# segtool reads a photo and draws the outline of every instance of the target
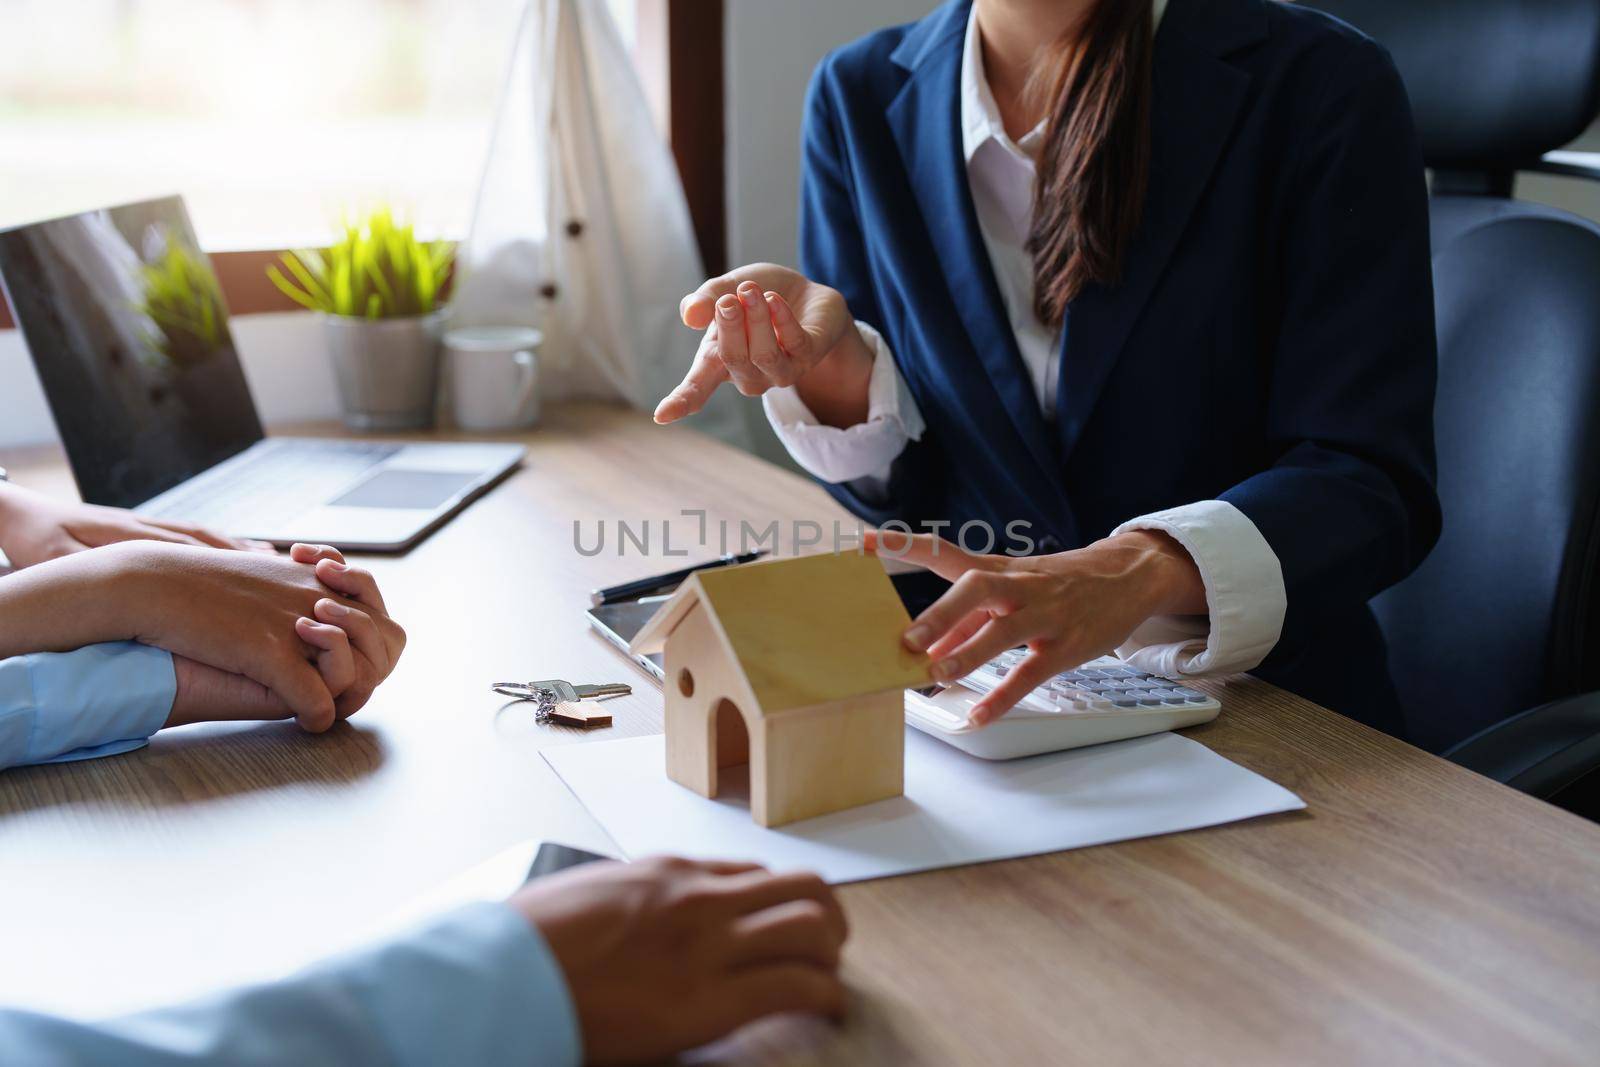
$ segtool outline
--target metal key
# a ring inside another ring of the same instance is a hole
[[[603,700],[631,694],[631,686],[625,683],[573,684],[567,681],[554,679],[529,683],[530,686],[546,688],[555,693],[559,701],[568,702],[583,700]]]
[[[535,721],[541,724],[555,723],[587,729],[612,725],[612,716],[603,712],[585,712],[577,708],[563,708],[568,704],[577,704],[584,700],[602,701],[631,693],[631,686],[624,683],[583,684],[575,685],[564,680],[552,679],[525,683],[511,682],[494,683],[491,688],[498,693],[535,704]]]
[[[492,685],[493,690],[504,695],[533,699],[542,693],[552,694],[557,702],[575,702],[583,700],[603,700],[630,694],[631,686],[625,683],[574,684],[564,680],[553,679],[521,683],[515,682],[497,682]]]

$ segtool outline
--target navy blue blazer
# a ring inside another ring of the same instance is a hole
[[[1232,503],[1260,529],[1281,562],[1289,601],[1282,640],[1256,674],[1383,729],[1402,733],[1381,636],[1366,601],[1416,568],[1439,534],[1432,428],[1436,354],[1424,170],[1406,94],[1387,52],[1359,32],[1318,12],[1267,0],[1171,0],[1154,43],[1151,177],[1140,230],[1119,283],[1087,288],[1068,310],[1056,419],[1047,422],[1027,376],[981,238],[960,149],[958,76],[970,0],[958,0],[912,25],[880,31],[826,56],[811,81],[804,121],[800,269],[842,292],[855,316],[882,331],[929,429],[894,462],[887,505],[838,484],[828,490],[867,521],[1030,523],[1043,552],[1086,545],[1130,517],[1214,497]]]

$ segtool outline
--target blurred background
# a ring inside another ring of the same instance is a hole
[[[252,387],[269,422],[324,418],[335,414],[318,340],[264,273],[282,250],[325,243],[342,214],[384,201],[416,221],[422,237],[455,240],[466,237],[524,0],[0,0],[0,227],[173,193],[185,195],[203,248],[213,254]],[[877,28],[917,19],[937,5],[929,0],[597,0],[609,14],[635,68],[658,133],[674,152],[703,266],[709,274],[752,260],[795,261],[799,131],[804,91],[813,67],[826,52]],[[0,395],[9,398],[0,444],[48,440],[54,433],[19,338],[0,304]],[[1524,173],[1516,195],[1600,220],[1600,183]],[[757,428],[756,450],[782,463],[786,455]],[[685,336],[686,351],[660,357],[686,366],[694,342]],[[1600,149],[1593,129],[1570,148]]]
[[[281,248],[326,239],[329,222],[348,206],[381,197],[409,209],[430,236],[463,236],[522,4],[507,0],[0,0],[0,227],[175,191],[185,195],[209,251]],[[829,0],[820,4],[765,0],[605,0],[647,81],[664,135],[670,133],[672,96],[720,97],[725,156],[696,162],[723,175],[723,257],[792,260],[800,104],[810,70],[826,51],[878,27],[915,19],[936,6],[931,0]],[[690,189],[698,224],[706,195]]]
[[[524,9],[524,0],[0,0],[0,228],[173,193],[185,196],[202,247],[213,255],[252,389],[268,422],[329,418],[336,412],[318,335],[264,273],[283,250],[326,244],[340,218],[381,201],[416,221],[421,237],[465,239]],[[610,16],[638,76],[657,132],[675,157],[703,266],[712,274],[739,262],[795,260],[801,108],[809,75],[824,53],[877,28],[918,19],[936,6],[934,0],[596,0]],[[0,301],[0,396],[8,397],[0,445],[50,440],[55,434],[22,343]],[[786,456],[756,422],[754,448],[781,462]],[[686,351],[660,357],[687,366],[695,342],[685,334]]]
[[[0,0],[0,211],[1,226],[177,191],[183,191],[208,249],[281,247],[325,240],[327,223],[347,205],[379,197],[410,208],[425,231],[456,236],[464,233],[521,2],[512,0]],[[608,0],[619,27],[630,42],[635,29],[635,0]]]

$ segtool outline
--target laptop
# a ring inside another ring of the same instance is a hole
[[[0,231],[0,280],[21,328],[84,501],[132,509],[150,517],[198,523],[224,533],[287,545],[295,541],[327,543],[344,549],[394,551],[413,545],[518,465],[525,450],[518,445],[266,438],[233,342],[210,262],[199,247],[182,199],[171,196]],[[163,278],[151,267],[183,264],[189,278],[173,296],[172,273]]]

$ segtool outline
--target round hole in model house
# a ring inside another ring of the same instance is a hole
[[[679,670],[677,682],[679,690],[684,697],[692,697],[694,692],[695,685],[693,676],[687,667]]]

